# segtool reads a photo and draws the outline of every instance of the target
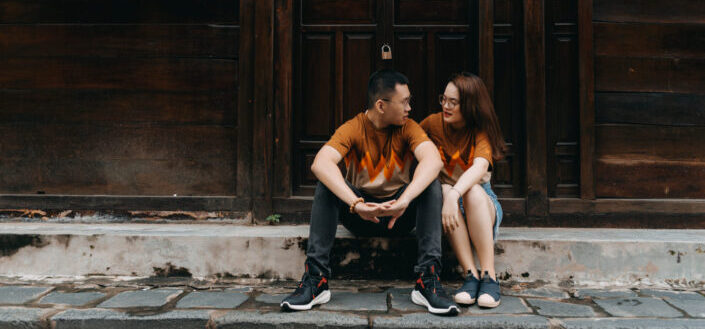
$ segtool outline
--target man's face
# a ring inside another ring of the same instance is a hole
[[[395,87],[395,92],[386,99],[383,117],[387,123],[402,126],[408,118],[411,108],[409,103],[411,99],[411,95],[407,85],[397,84]]]

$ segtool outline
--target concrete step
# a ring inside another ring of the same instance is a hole
[[[196,278],[245,277],[284,279],[298,279],[302,272],[309,226],[255,226],[208,224],[97,224],[29,223],[0,223],[0,276],[29,278],[42,277],[129,276],[188,276]],[[523,282],[541,281],[558,284],[594,284],[625,285],[648,284],[694,287],[702,287],[705,283],[705,230],[583,229],[557,228],[502,228],[496,247],[496,269],[501,280]],[[411,279],[416,256],[416,242],[414,238],[356,238],[341,226],[338,231],[332,257],[333,277],[349,279]],[[446,243],[444,247],[444,278],[457,278],[455,258]]]

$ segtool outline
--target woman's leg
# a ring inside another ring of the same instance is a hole
[[[457,257],[459,264],[462,266],[464,273],[472,272],[475,277],[479,278],[469,238],[467,226],[463,217],[459,209],[457,216],[460,221],[460,225],[451,233],[445,232]],[[444,196],[450,192],[451,185],[443,184],[442,187]]]
[[[472,243],[476,250],[480,263],[480,267],[483,272],[487,271],[491,278],[495,278],[494,255],[494,240],[493,231],[496,211],[490,198],[480,185],[476,183],[469,191],[464,194],[463,199],[469,234]]]

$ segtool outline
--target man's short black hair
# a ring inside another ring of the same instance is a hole
[[[394,92],[397,84],[404,85],[408,85],[409,83],[408,78],[400,72],[390,69],[383,69],[373,73],[370,77],[368,83],[368,101],[367,108],[373,108],[377,99],[390,97],[388,96]]]

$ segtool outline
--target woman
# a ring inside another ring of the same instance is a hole
[[[429,116],[420,123],[430,138],[437,146],[445,165],[440,175],[443,191],[442,221],[444,232],[448,237],[462,267],[466,275],[464,283],[454,296],[456,302],[462,304],[472,304],[476,302],[480,307],[497,307],[500,303],[500,288],[496,278],[494,263],[494,244],[502,216],[502,209],[490,185],[491,172],[494,161],[502,158],[506,148],[494,109],[487,90],[481,79],[473,74],[463,72],[452,77],[448,83],[443,94],[438,97],[443,111]],[[478,256],[482,273],[482,278],[473,258],[473,245]]]

